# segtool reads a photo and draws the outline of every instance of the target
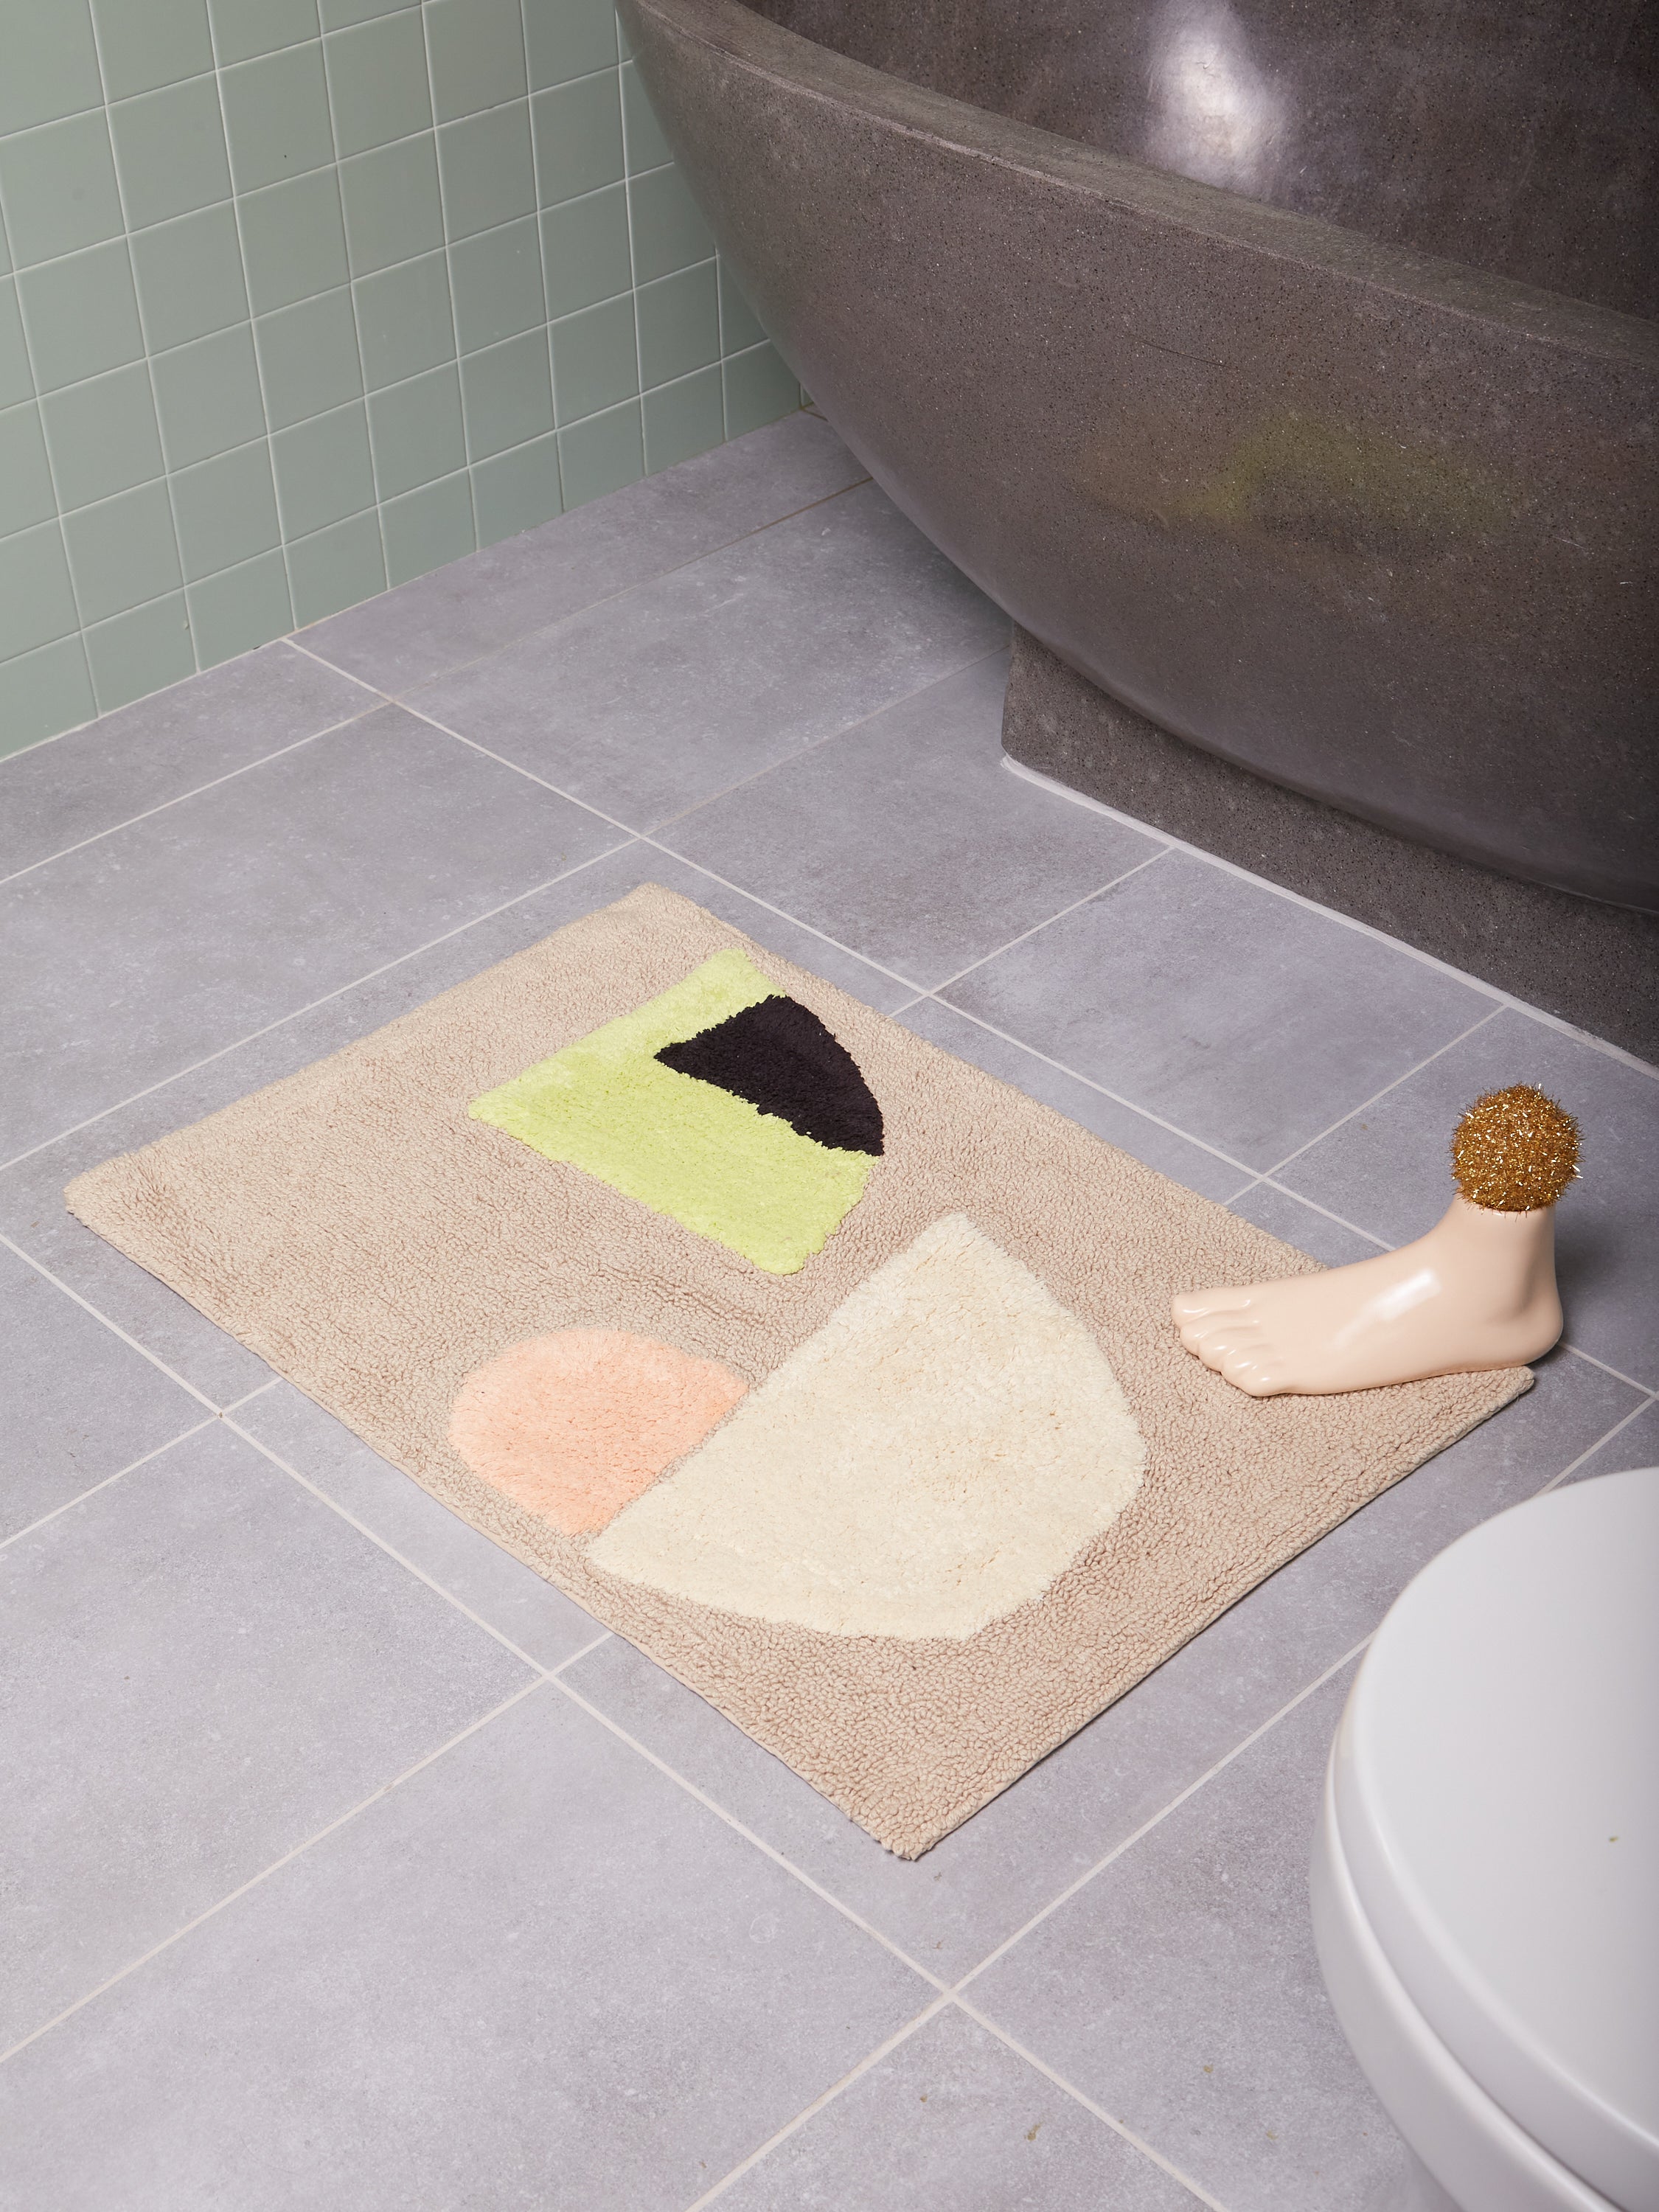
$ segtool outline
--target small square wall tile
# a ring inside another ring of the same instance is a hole
[[[641,287],[637,297],[641,379],[646,391],[719,362],[721,349],[716,264],[712,260]]]
[[[0,540],[0,660],[30,651],[76,630],[78,622],[59,523],[55,520]]]
[[[270,447],[264,440],[176,473],[173,479],[174,508],[185,578],[193,582],[240,564],[280,542]]]
[[[587,417],[559,434],[565,505],[572,508],[637,481],[644,473],[642,422],[638,401]]]
[[[732,355],[765,341],[769,337],[729,266],[723,260],[719,266],[719,284],[723,351]]]
[[[541,203],[546,207],[614,183],[623,178],[625,167],[618,75],[608,70],[535,95],[532,105],[537,167]]]
[[[551,329],[552,356],[558,416],[561,424],[578,421],[638,392],[638,362],[634,299],[626,295],[554,323]]]
[[[94,623],[179,586],[181,578],[167,486],[158,480],[64,517],[64,530],[82,621]]]
[[[769,343],[728,358],[724,364],[727,435],[734,438],[799,410],[801,404],[800,387],[793,373]]]
[[[28,360],[15,278],[0,279],[0,407],[9,407],[33,396],[34,386]]]
[[[374,394],[369,402],[369,419],[376,472],[383,501],[465,467],[467,459],[458,370],[452,363]]]
[[[19,268],[90,246],[118,234],[124,227],[106,117],[102,108],[0,140],[0,179],[13,258]]]
[[[629,291],[632,282],[626,187],[620,184],[544,210],[540,219],[549,316],[556,319]]]
[[[373,510],[352,516],[312,536],[294,541],[287,549],[295,623],[302,627],[383,592],[386,580],[378,515]]]
[[[523,12],[532,87],[545,88],[614,65],[618,55],[617,25],[613,0],[523,0]]]
[[[233,171],[239,193],[250,191],[320,167],[335,159],[321,43],[316,40],[225,70],[221,79]]]
[[[629,190],[636,279],[641,284],[711,257],[714,251],[714,239],[677,166],[669,166],[635,179]]]
[[[636,174],[671,161],[674,157],[649,99],[636,62],[629,61],[621,70],[623,102],[625,125],[628,167],[630,174]]]
[[[419,8],[383,16],[326,39],[324,46],[337,149],[342,157],[361,153],[428,129],[432,123],[426,50]]]
[[[425,255],[356,282],[354,289],[365,380],[370,392],[404,380],[455,357],[455,337],[447,258],[441,252]]]
[[[91,719],[97,710],[88,675],[82,637],[76,634],[36,651],[0,660],[0,759]]]
[[[722,377],[718,364],[647,393],[642,403],[647,466],[651,472],[671,466],[720,443],[725,434]]]
[[[351,291],[343,287],[300,302],[258,320],[256,335],[270,425],[273,431],[346,404],[362,395],[363,383]]]
[[[544,324],[546,319],[538,224],[532,216],[459,241],[449,256],[456,326],[462,352],[473,352]]]
[[[39,405],[33,399],[0,412],[0,538],[52,520],[58,511]]]
[[[284,561],[280,551],[271,551],[238,567],[217,574],[189,588],[187,597],[198,664],[203,670],[238,656],[287,633],[293,628],[293,615]]]
[[[545,330],[540,327],[463,360],[461,366],[464,414],[470,452],[477,458],[489,457],[552,431],[554,420]]]
[[[473,551],[477,544],[471,492],[467,475],[464,471],[385,503],[382,512],[389,584],[395,586]]]
[[[375,491],[364,403],[360,401],[274,434],[272,442],[279,506],[285,539],[302,538],[374,507]]]
[[[447,125],[438,131],[439,161],[450,238],[458,240],[534,212],[536,205],[535,169],[532,155],[528,101],[521,100]]]
[[[90,504],[162,474],[163,462],[149,374],[144,364],[136,364],[47,395],[40,403],[60,502],[65,511]]]
[[[186,604],[182,591],[153,601],[87,629],[85,643],[100,715],[168,686],[192,674],[195,665]]]
[[[228,204],[194,213],[133,236],[131,247],[144,328],[151,351],[167,349],[248,318],[248,303],[234,210]]]
[[[331,168],[251,194],[240,202],[240,210],[245,247],[248,289],[254,313],[263,314],[344,283],[348,278],[345,230],[342,221],[341,189],[345,173]]]
[[[15,280],[40,389],[44,393],[139,359],[143,347],[128,246],[125,240],[115,240],[89,251],[24,272]]]
[[[129,220],[135,228],[149,226],[229,198],[231,185],[217,84],[209,75],[118,103],[111,112],[111,123]]]
[[[424,13],[437,120],[444,123],[520,98],[527,92],[524,25],[520,0],[428,0]]]
[[[3,40],[6,67],[0,70],[0,132],[15,132],[99,104],[103,96],[91,19],[84,0],[52,0],[49,5],[34,4],[34,0],[15,0],[5,10]]]
[[[488,545],[538,526],[558,515],[562,509],[556,438],[549,434],[477,464],[471,471],[480,545]]]
[[[317,38],[319,28],[316,0],[209,0],[222,67]]]
[[[118,100],[208,72],[214,68],[214,54],[205,0],[92,0],[106,98]]]
[[[244,323],[153,358],[151,367],[167,465],[175,470],[264,436],[266,425],[252,330]]]
[[[342,162],[339,173],[352,274],[363,276],[443,247],[444,228],[434,139],[428,133]]]

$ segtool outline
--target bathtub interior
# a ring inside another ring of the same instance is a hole
[[[902,78],[1095,147],[1417,250],[1631,314],[1659,313],[1659,9],[1649,0],[750,0],[758,12],[817,43]]]

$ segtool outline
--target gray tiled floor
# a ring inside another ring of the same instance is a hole
[[[0,1893],[8,1898],[0,2208],[283,2212],[295,2204],[583,2212],[823,2207],[825,2212],[1173,2212],[1178,2205],[1407,2212],[1416,2183],[1324,2004],[1308,1936],[1303,1875],[1318,1771],[1356,1651],[1407,1578],[1464,1528],[1553,1482],[1659,1458],[1654,1076],[1381,940],[1002,771],[1000,619],[894,514],[821,422],[798,416],[0,767],[0,986],[13,1008],[0,1152],[0,1453],[9,1782],[0,1815]],[[1587,1176],[1561,1210],[1569,1336],[1526,1398],[1334,1531],[921,1862],[896,1862],[718,1715],[414,1486],[62,1209],[72,1174],[246,1095],[647,879],[670,883],[878,1007],[1322,1258],[1339,1263],[1417,1233],[1440,1208],[1449,1118],[1481,1086],[1527,1075],[1561,1093],[1585,1123]]]

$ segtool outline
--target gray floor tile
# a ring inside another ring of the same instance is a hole
[[[0,2203],[69,2212],[187,2212],[232,2204],[243,2212],[343,2205],[362,2212],[678,2212],[919,2010],[930,1992],[900,1963],[549,1686],[538,1690],[297,1858],[15,2060],[0,2075],[9,2172]]]
[[[1239,1188],[1239,1168],[1048,1063],[1019,1045],[989,1030],[939,1000],[927,998],[908,1006],[898,1018],[903,1027],[1037,1099],[1172,1179],[1216,1200],[1226,1199]]]
[[[11,1155],[52,1136],[616,842],[617,834],[597,818],[389,707],[17,879],[0,893],[0,994],[10,1003],[13,1071],[0,1111],[0,1154]]]
[[[290,1384],[283,1381],[232,1417],[240,1426],[542,1667],[556,1668],[603,1632],[599,1623],[537,1573],[453,1512]]]
[[[0,1251],[0,1541],[4,1540],[208,1418],[207,1408],[9,1249]]]
[[[720,1714],[618,1638],[603,1645],[568,1670],[573,1687],[933,1973],[947,1981],[965,1973],[1370,1632],[1411,1575],[1468,1528],[1539,1490],[1639,1402],[1634,1391],[1577,1359],[1547,1362],[1533,1392],[1379,1498],[1258,1588],[1107,1711],[917,1862],[898,1861]]]
[[[1576,1481],[1634,1468],[1659,1466],[1659,1400],[1650,1401],[1638,1416],[1595,1451],[1567,1480]]]
[[[1196,2201],[1185,2189],[965,2014],[951,2008],[928,2022],[736,2182],[718,2201],[731,2212],[1193,2212]]]
[[[973,2002],[1235,2212],[1364,2212],[1406,2201],[1413,2181],[1405,2148],[1353,2060],[1328,2002],[1314,1951],[1307,1899],[1308,1861],[1325,1762],[1352,1670],[1344,1670],[1066,1904],[970,1988]]]
[[[762,528],[864,479],[866,472],[821,418],[802,413],[746,435],[521,535],[482,550],[305,630],[302,642],[335,665],[388,691],[398,692]]]
[[[1659,1380],[1659,1079],[1518,1012],[1508,1010],[1288,1166],[1279,1179],[1394,1245],[1420,1235],[1440,1216],[1453,1194],[1446,1150],[1459,1115],[1484,1091],[1522,1080],[1538,1084],[1579,1117],[1583,1139],[1583,1179],[1568,1191],[1557,1211],[1558,1268],[1570,1341],[1650,1387]]]
[[[945,994],[1066,1064],[1253,1166],[1268,1168],[1488,1013],[1490,998],[1406,953],[1189,854],[1175,853],[988,963]]]
[[[0,1553],[6,1675],[10,1684],[6,1790],[0,1817],[7,1962],[0,1978],[0,2046],[33,2031],[501,1701],[531,1677],[523,1663],[243,1442],[216,1425],[175,1446]]]
[[[58,739],[15,756],[0,769],[0,878],[26,866],[374,707],[376,700],[352,681],[279,641],[118,710]]]
[[[1375,1242],[1303,1200],[1266,1183],[1255,1185],[1230,1202],[1230,1210],[1331,1267],[1346,1266],[1376,1255],[1380,1248]]]
[[[664,832],[664,842],[925,986],[935,985],[1159,851],[1159,842],[1012,778],[1000,769],[1000,717],[1007,663],[999,654],[895,706],[863,726],[702,808]]]
[[[407,695],[416,708],[635,829],[649,829],[1002,645],[1006,619],[952,568],[873,485],[865,484],[570,618]],[[801,859],[802,823],[785,841],[790,863]],[[720,868],[748,884],[753,870]]]

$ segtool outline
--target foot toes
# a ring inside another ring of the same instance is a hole
[[[1178,1326],[1188,1325],[1219,1313],[1239,1309],[1249,1300],[1249,1287],[1220,1287],[1179,1294],[1172,1302],[1172,1314]]]

